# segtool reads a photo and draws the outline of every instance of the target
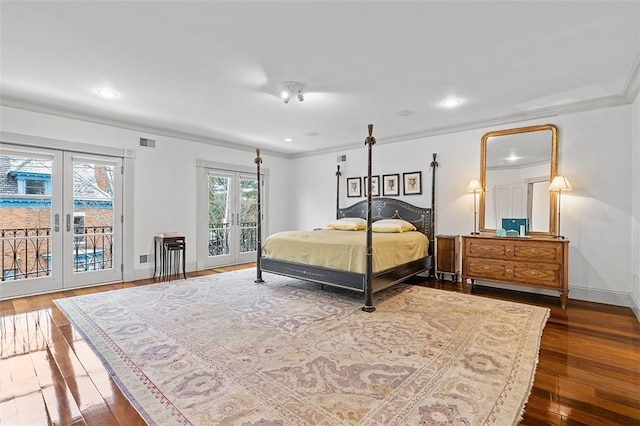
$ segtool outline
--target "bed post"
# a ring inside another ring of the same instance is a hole
[[[256,270],[257,274],[254,283],[263,283],[261,265],[262,226],[261,205],[261,190],[262,192],[261,180],[260,165],[262,162],[260,155],[260,149],[256,149],[256,157],[254,161],[256,165],[257,173],[257,184],[258,188],[257,195],[257,242],[256,252],[257,256],[256,261]]]
[[[337,165],[337,170],[335,174],[336,176],[337,185],[336,194],[337,198],[336,199],[336,219],[339,219],[340,193],[340,178],[342,173],[340,171],[340,165]]]
[[[366,312],[371,312],[375,311],[375,307],[373,305],[373,293],[372,289],[373,267],[372,235],[372,151],[372,147],[376,142],[375,137],[372,136],[373,128],[373,124],[368,124],[368,136],[365,140],[365,145],[368,145],[368,152],[367,193],[367,217],[366,240],[366,262],[364,290],[365,301],[362,310]]]
[[[429,271],[429,277],[435,277],[435,272],[434,274],[435,269],[434,246],[433,242],[435,241],[435,209],[436,201],[435,203],[436,192],[436,169],[440,164],[436,161],[437,153],[432,153],[433,161],[429,164],[432,168],[432,180],[431,203],[431,220],[430,229],[431,239],[429,246],[429,251],[432,256],[432,260],[431,267]]]

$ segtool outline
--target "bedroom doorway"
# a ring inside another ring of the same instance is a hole
[[[216,169],[207,169],[206,178],[207,195],[206,212],[207,231],[206,244],[206,259],[203,266],[206,268],[254,261],[256,256],[257,240],[257,179],[255,175],[245,172]]]
[[[63,150],[34,148],[2,144],[0,156],[0,240],[2,273],[0,287],[1,298],[29,295],[122,280],[122,158],[84,154]]]

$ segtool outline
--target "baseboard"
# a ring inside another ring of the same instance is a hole
[[[630,293],[616,292],[605,290],[592,289],[578,286],[569,286],[569,299],[580,300],[598,303],[609,304],[618,306],[631,307],[636,313],[636,308],[634,308],[634,302]],[[512,290],[559,297],[559,291],[548,290],[522,286],[482,281],[477,280],[476,283],[484,286]],[[636,302],[635,307],[639,306]]]
[[[630,296],[632,305],[631,308],[639,322],[640,320],[640,272],[635,272],[633,278],[633,284],[632,291]]]
[[[569,289],[569,298],[579,300],[608,304],[633,308],[632,293],[615,292],[613,291],[570,286]]]
[[[135,270],[134,273],[134,281],[142,280],[152,278],[154,270],[152,265],[151,267],[147,268],[140,268]]]
[[[154,263],[150,262],[147,266],[135,269],[134,274],[134,280],[140,280],[149,279],[153,277],[154,273]],[[191,262],[187,261],[186,266],[186,272],[188,273],[196,270],[196,262]]]

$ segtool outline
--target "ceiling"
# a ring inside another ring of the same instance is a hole
[[[1,100],[4,105],[64,115],[125,127],[156,135],[164,135],[247,149],[260,148],[267,152],[289,157],[335,151],[364,143],[368,124],[373,123],[377,141],[384,143],[489,126],[502,128],[520,120],[539,119],[541,125],[557,114],[631,103],[640,89],[640,0],[612,1],[304,1],[0,1]],[[304,85],[304,102],[293,99],[286,105],[279,96],[279,85],[288,80]],[[119,94],[115,99],[104,99],[95,92],[106,88]],[[444,108],[441,103],[451,97],[463,101],[457,108]]]

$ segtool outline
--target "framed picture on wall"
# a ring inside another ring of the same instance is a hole
[[[347,197],[361,197],[362,195],[361,184],[362,181],[360,177],[353,177],[351,178],[347,178]]]
[[[409,195],[420,194],[422,193],[421,184],[421,172],[412,172],[410,173],[403,173],[403,183],[404,195]]]
[[[392,174],[390,175],[383,175],[383,181],[382,192],[383,196],[398,196],[400,193],[400,189],[399,174]]]
[[[372,196],[378,196],[380,195],[379,186],[379,176],[372,176]],[[368,177],[364,176],[364,195],[367,196],[368,184]]]

